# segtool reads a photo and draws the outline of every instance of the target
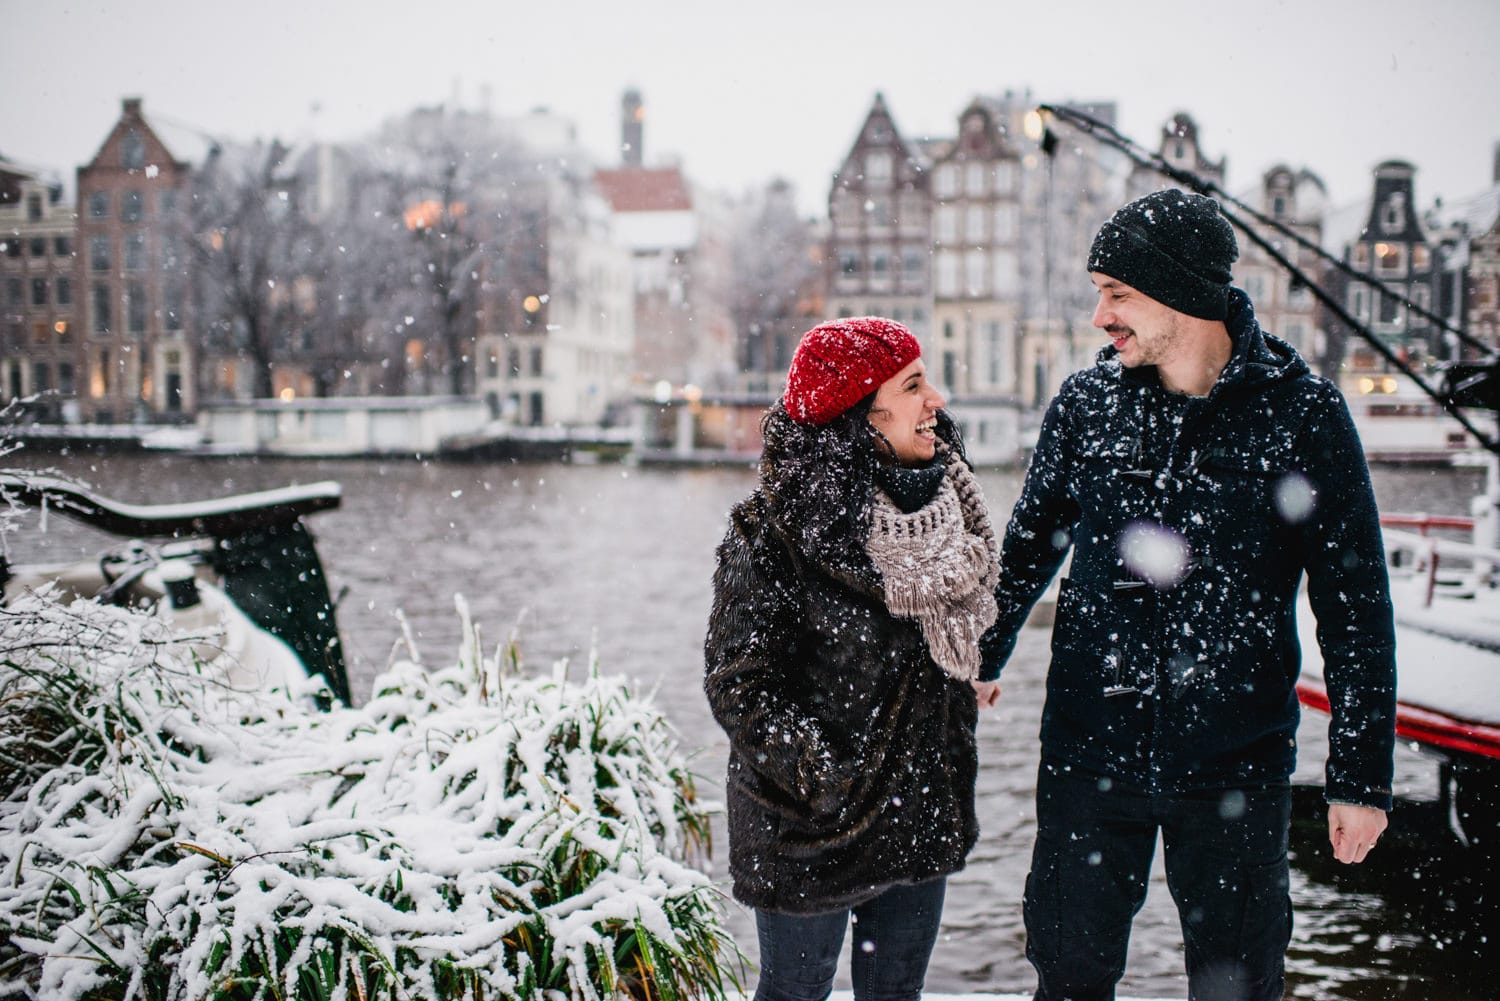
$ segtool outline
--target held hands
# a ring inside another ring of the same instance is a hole
[[[993,707],[999,702],[1001,691],[999,681],[981,681],[975,680],[970,682],[975,692],[978,704],[981,709]]]
[[[1341,803],[1330,804],[1328,816],[1330,840],[1336,860],[1346,864],[1363,862],[1387,826],[1387,817],[1385,812],[1378,809]]]

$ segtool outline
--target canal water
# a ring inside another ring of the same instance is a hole
[[[342,483],[343,506],[309,519],[334,591],[356,700],[398,649],[404,620],[425,663],[450,662],[460,641],[454,594],[464,595],[489,647],[517,634],[526,662],[538,671],[565,657],[579,673],[595,651],[603,670],[631,675],[650,691],[694,754],[704,794],[716,799],[727,749],[701,695],[701,655],[714,553],[729,509],[755,482],[749,469],[655,469],[617,465],[447,464],[411,461],[217,460],[171,456],[28,456],[21,452],[3,464],[66,473],[117,499],[135,503],[171,503],[324,480]],[[1327,863],[1326,837],[1315,826],[1310,836],[1294,838],[1293,894],[1297,916],[1289,963],[1289,996],[1313,999],[1436,999],[1467,1001],[1495,997],[1494,946],[1485,928],[1494,906],[1470,886],[1473,865],[1447,860],[1428,867],[1403,856],[1353,875]],[[1032,837],[1036,739],[1048,649],[1047,629],[1027,629],[1004,676],[1002,705],[981,717],[979,806],[983,835],[967,869],[953,879],[928,989],[941,992],[1030,990],[1035,980],[1024,958],[1020,902]],[[1147,903],[1135,925],[1124,994],[1184,997],[1179,929],[1159,861]],[[1463,514],[1483,479],[1476,471],[1380,470],[1375,473],[1381,509]],[[34,515],[8,541],[13,563],[93,558],[114,541],[52,516],[45,525]],[[1397,793],[1430,802],[1438,792],[1435,763],[1402,747],[1398,759]],[[1021,485],[1019,472],[990,470],[980,475],[996,521],[1003,525]],[[1326,720],[1309,713],[1303,722],[1300,780],[1318,780]],[[753,921],[731,904],[730,924],[747,953],[754,955]]]

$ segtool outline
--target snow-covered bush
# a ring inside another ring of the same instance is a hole
[[[742,959],[723,926],[720,896],[693,861],[706,846],[708,821],[673,735],[659,714],[623,681],[597,674],[573,684],[561,664],[546,679],[522,675],[513,643],[486,659],[464,609],[466,640],[457,665],[430,673],[411,660],[397,661],[377,682],[366,706],[319,712],[301,695],[232,692],[205,679],[189,648],[161,620],[137,611],[33,595],[0,611],[0,996],[57,999],[444,998],[718,998],[737,988]]]

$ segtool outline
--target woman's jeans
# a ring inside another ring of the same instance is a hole
[[[947,880],[939,878],[918,884],[892,886],[878,896],[852,908],[854,933],[851,964],[853,995],[859,1001],[913,1001],[921,996],[928,962],[937,938]],[[850,916],[850,908],[816,915],[796,915],[756,911],[761,973],[754,1001],[823,1001],[832,990],[837,964]]]
[[[1162,837],[1168,887],[1176,903],[1183,932],[1190,998],[1194,1001],[1269,1001],[1283,997],[1285,953],[1292,929],[1287,857],[1290,793],[1287,783],[1175,793],[1153,792],[1053,761],[1043,760],[1037,790],[1038,832],[1024,903],[1028,958],[1039,972],[1038,1001],[1109,1001],[1124,971],[1132,919],[1144,903],[1158,829]]]

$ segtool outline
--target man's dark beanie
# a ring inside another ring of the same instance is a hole
[[[1213,199],[1171,188],[1146,195],[1120,208],[1101,229],[1093,242],[1088,261],[1088,272],[1101,272],[1180,312],[1209,320],[1226,320],[1231,266],[1239,255],[1234,232]]]

